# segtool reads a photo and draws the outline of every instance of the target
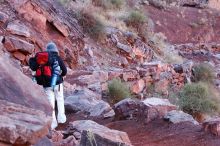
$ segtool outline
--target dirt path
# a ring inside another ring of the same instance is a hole
[[[139,122],[131,120],[118,121],[114,122],[113,123],[111,119],[104,120],[96,119],[90,119],[97,122],[110,128],[123,131],[128,133],[128,135],[131,141],[134,146],[220,146],[220,137],[215,136],[209,133],[206,133],[203,131],[201,126],[195,126],[190,123],[188,123],[172,124],[163,120],[158,120],[145,125]],[[68,119],[67,123],[59,126],[56,130],[64,130],[68,123],[72,121],[79,120],[88,119],[85,115],[81,113],[82,114],[69,114],[67,115]]]
[[[169,123],[162,120],[158,120],[153,122],[146,125],[141,124],[135,121],[120,121],[112,123],[110,123],[107,125],[110,129],[111,128],[127,132],[131,141],[134,146],[220,146],[220,137],[215,136],[209,133],[204,133],[201,127],[202,126],[195,126],[190,123],[172,124]]]

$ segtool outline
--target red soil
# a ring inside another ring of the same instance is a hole
[[[112,119],[103,120],[97,119],[91,119],[93,120],[100,124],[104,125],[110,128],[122,131],[127,132],[128,135],[131,141],[134,146],[220,146],[220,138],[209,133],[203,131],[201,126],[196,126],[190,123],[186,122],[178,124],[172,124],[163,120],[157,120],[145,125],[142,123],[133,120],[129,120],[119,121],[112,122]],[[64,130],[68,123],[75,120],[80,120],[87,119],[84,114],[68,114],[68,120],[65,124],[61,125],[56,129],[59,130]]]

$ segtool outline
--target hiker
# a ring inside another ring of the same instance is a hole
[[[51,129],[55,129],[58,125],[58,123],[64,123],[66,122],[66,118],[64,105],[63,86],[63,77],[66,75],[67,71],[66,67],[62,60],[59,56],[59,52],[55,43],[51,42],[47,44],[46,51],[44,52],[40,52],[36,53],[35,57],[30,58],[29,62],[30,68],[34,71],[36,71],[34,78],[36,80],[37,84],[42,85],[49,101],[53,108]],[[55,107],[55,100],[56,98],[58,111],[57,118],[56,120]]]

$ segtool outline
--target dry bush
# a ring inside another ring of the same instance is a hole
[[[206,63],[202,63],[197,65],[193,68],[194,79],[196,83],[197,82],[201,81],[208,82],[212,82],[214,78],[214,71],[213,67],[210,67],[212,66]]]
[[[119,101],[124,99],[125,98],[131,97],[131,94],[129,88],[125,83],[121,82],[121,80],[117,79],[113,79],[108,85],[108,91],[110,96],[113,103],[119,102]]]
[[[112,9],[116,8],[119,9],[123,6],[124,2],[124,0],[94,0],[92,1],[95,6],[97,6],[101,7],[105,9]]]
[[[79,22],[82,27],[84,32],[89,34],[90,37],[97,41],[98,39],[99,41],[102,37],[102,39],[104,38],[106,34],[105,33],[105,27],[101,20],[93,14],[95,13],[91,11],[88,11],[82,10],[77,14],[77,18]]]
[[[131,26],[138,29],[142,26],[143,26],[143,24],[147,22],[147,18],[144,13],[143,13],[139,11],[131,11],[129,15],[126,20],[126,21],[129,27],[130,26]]]

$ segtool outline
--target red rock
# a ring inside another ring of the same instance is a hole
[[[14,37],[7,37],[6,36],[4,45],[6,49],[10,52],[21,51],[25,53],[29,53],[29,54],[33,53],[34,49],[34,45],[27,42],[18,38]]]
[[[136,94],[137,94],[143,91],[143,90],[145,86],[145,81],[142,79],[139,80],[134,82],[133,86],[131,87],[131,91]]]
[[[53,129],[52,134],[51,140],[54,142],[59,142],[63,140],[63,135],[61,131],[58,131],[54,130]]]
[[[112,80],[112,79],[120,77],[122,74],[122,70],[120,71],[115,70],[117,71],[112,71],[108,72],[108,80]]]
[[[71,131],[71,133],[75,131],[80,132],[81,134],[80,145],[85,146],[83,145],[87,145],[87,143],[89,143],[93,145],[108,146],[113,145],[111,146],[120,144],[124,146],[130,146],[132,145],[130,141],[126,132],[119,131],[117,130],[113,130],[99,124],[90,120],[78,120],[80,121],[75,121],[70,123],[68,126],[68,127],[67,131]]]
[[[17,22],[10,22],[7,26],[6,30],[13,34],[20,35],[21,36],[30,37],[30,30],[24,25]]]
[[[126,98],[128,99],[125,99],[117,103],[113,106],[113,108],[115,112],[115,119],[118,120],[132,119],[136,119],[139,111],[140,101],[136,99]]]
[[[26,57],[23,53],[19,52],[14,52],[13,55],[15,58],[21,61],[23,61],[27,58]]]
[[[202,125],[204,130],[207,131],[208,131],[217,136],[220,136],[220,118],[214,118],[216,119],[211,119],[204,122],[203,123]]]
[[[124,81],[131,81],[137,79],[139,79],[139,75],[137,71],[136,70],[132,70],[130,71],[125,71],[122,76],[122,77]]]
[[[148,98],[141,102],[140,107],[139,116],[139,120],[145,122],[143,123],[147,123],[156,119],[159,119],[164,117],[169,111],[176,110],[177,108],[176,106],[171,104],[167,99],[163,99],[157,98],[151,97],[153,98]]]
[[[0,80],[1,78],[0,87],[0,111],[2,111],[0,114],[0,141],[3,141],[7,143],[24,145],[27,144],[35,144],[38,140],[46,135],[50,126],[52,110],[50,105],[42,88],[32,82],[32,80],[23,74],[20,70],[16,69],[13,65],[10,64],[7,57],[1,56],[0,59],[0,70],[3,70],[3,72],[0,72]]]

